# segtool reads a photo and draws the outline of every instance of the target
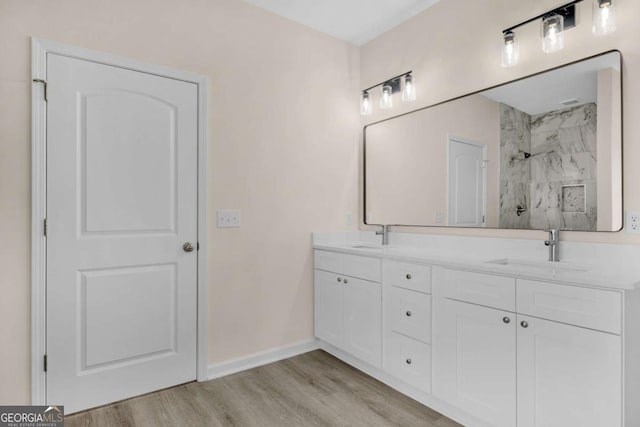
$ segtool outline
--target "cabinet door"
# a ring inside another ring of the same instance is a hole
[[[518,355],[517,359],[518,373],[518,427],[564,427],[569,426],[592,427],[621,427],[622,404],[621,399],[622,382],[621,351],[621,336],[519,315],[517,329]]]
[[[343,285],[342,278],[335,274],[319,270],[315,270],[314,279],[314,314],[315,336],[337,347],[342,347],[343,343]]]
[[[508,312],[448,299],[437,299],[436,316],[433,327],[433,393],[438,397],[497,427],[514,427],[516,422],[516,323],[515,314]]]
[[[381,369],[381,284],[349,277],[344,285],[344,350],[364,361],[376,367]]]

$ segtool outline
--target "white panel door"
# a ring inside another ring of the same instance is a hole
[[[193,380],[196,376],[197,253],[182,250],[185,242],[197,243],[197,85],[186,82],[49,53],[47,63],[48,92],[47,115],[47,208],[48,214],[47,257],[47,402],[53,404],[63,404],[68,413]]]
[[[485,225],[485,170],[484,157],[485,147],[478,145],[460,141],[453,139],[449,139],[449,148],[448,185],[449,192],[448,213],[449,226],[470,226],[475,227]]]
[[[518,355],[517,359],[518,381],[517,405],[518,427],[565,427],[569,426],[592,427],[620,427],[622,423],[622,369],[621,336],[535,318],[518,315]]]
[[[381,368],[382,356],[382,341],[381,284],[349,277],[343,279],[344,289],[344,349],[348,352],[362,360],[376,367]]]
[[[434,322],[433,353],[433,393],[438,397],[497,427],[512,427],[516,425],[516,343],[515,314],[467,303],[446,299],[438,300],[437,316]]]
[[[337,347],[342,347],[343,343],[343,278],[333,273],[315,269],[314,278],[314,320],[315,336]]]

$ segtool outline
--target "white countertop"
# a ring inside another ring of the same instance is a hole
[[[446,236],[430,236],[418,237],[414,235],[408,237],[390,233],[390,245],[382,247],[379,243],[380,239],[371,232],[346,232],[344,233],[314,233],[313,248],[317,249],[378,258],[419,263],[538,280],[617,290],[633,290],[640,286],[640,256],[640,248],[633,246],[578,243],[565,243],[569,259],[554,263],[546,261],[547,251],[539,251],[537,247],[541,242],[506,239],[492,239]],[[508,266],[496,262],[509,261]]]

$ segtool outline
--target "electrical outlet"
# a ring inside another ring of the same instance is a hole
[[[231,210],[226,209],[222,210],[216,210],[217,218],[217,228],[231,228],[240,227],[241,221],[240,210]]]
[[[625,227],[625,231],[630,234],[640,234],[640,211],[627,211],[626,214]]]

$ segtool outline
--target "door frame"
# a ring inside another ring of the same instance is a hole
[[[486,165],[488,161],[487,159],[488,149],[487,145],[476,141],[473,141],[467,138],[461,138],[454,135],[447,134],[447,145],[446,149],[447,161],[446,171],[447,177],[446,181],[447,215],[447,226],[450,226],[451,211],[450,200],[450,191],[451,191],[449,179],[450,172],[451,152],[451,143],[456,142],[473,146],[483,149],[483,201],[482,214],[484,219],[482,222],[481,228],[486,228],[487,220],[486,216],[487,216],[487,169]],[[464,226],[455,226],[458,227],[466,227]]]
[[[196,380],[201,381],[207,380],[207,297],[207,214],[207,93],[207,77],[189,72],[143,62],[106,53],[86,49],[41,39],[31,38],[32,60],[32,79],[47,80],[46,58],[49,53],[85,60],[196,84],[198,96],[198,145],[197,176],[198,182],[197,199],[198,219],[197,223],[199,248],[197,252],[197,341]],[[44,234],[44,221],[47,212],[46,199],[46,105],[44,101],[45,92],[44,85],[39,82],[32,81],[31,92],[31,158],[32,202],[31,215],[31,400],[34,405],[46,405],[46,374],[44,370],[44,357],[46,350],[46,240]]]

